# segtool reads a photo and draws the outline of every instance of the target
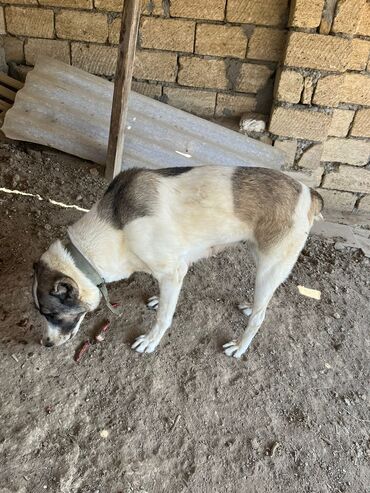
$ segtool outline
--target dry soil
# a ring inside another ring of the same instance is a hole
[[[0,462],[0,493],[33,493],[50,492],[73,493],[181,492],[312,493],[364,493],[369,485],[368,393],[368,337],[370,314],[370,262],[357,251],[336,252],[331,241],[311,237],[290,277],[278,290],[269,307],[266,321],[243,360],[228,359],[221,351],[222,344],[242,333],[246,320],[235,305],[252,298],[254,271],[245,244],[195,265],[188,273],[172,328],[154,355],[138,355],[129,348],[136,335],[148,330],[156,314],[146,309],[144,299],[157,292],[157,285],[148,275],[134,274],[129,280],[110,285],[111,299],[122,304],[124,311],[122,318],[111,317],[103,306],[86,319],[78,336],[62,348],[47,349],[39,345],[42,323],[31,298],[32,264],[55,238],[63,238],[67,227],[83,213],[33,197],[0,192],[0,198],[0,259],[1,281],[0,308]],[[0,146],[0,187],[27,192],[88,209],[107,187],[97,166],[39,147],[3,142]],[[105,342],[93,346],[79,365],[72,360],[76,349],[108,317],[113,321]],[[297,291],[298,284],[322,291],[321,301],[303,297]]]

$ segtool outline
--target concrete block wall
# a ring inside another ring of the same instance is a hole
[[[297,173],[306,173],[312,186],[319,188],[328,208],[349,211],[360,211],[370,214],[370,167],[369,163],[370,149],[370,2],[365,0],[292,0],[288,24],[289,30],[285,52],[275,82],[274,99],[269,128],[276,139],[275,145],[286,151],[287,166]]]
[[[203,117],[236,117],[248,112],[269,122],[269,129],[275,145],[286,151],[288,168],[299,177],[306,176],[310,185],[319,188],[329,208],[370,212],[370,141],[370,0],[143,0],[133,87],[137,91]],[[0,0],[0,32],[7,62],[26,73],[40,54],[50,55],[95,74],[114,78],[121,13],[124,0]]]
[[[286,38],[288,14],[288,0],[204,0],[143,0],[137,52],[134,73],[134,89],[147,95],[203,117],[237,117],[247,111],[262,114],[266,119],[272,106],[274,80],[277,64],[281,60]],[[3,40],[7,61],[22,64],[24,73],[33,65],[39,54],[47,54],[95,74],[110,77],[114,76],[123,0],[0,0],[0,30],[4,35]]]

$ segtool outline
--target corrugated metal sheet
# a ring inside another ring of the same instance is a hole
[[[13,108],[7,112],[2,130],[9,138],[42,144],[101,164],[105,164],[109,130],[113,86],[110,82],[50,58],[41,58],[27,77],[25,85],[17,94]],[[262,166],[279,169],[283,163],[284,158],[279,150],[225,128],[132,91],[130,95],[123,163],[123,168],[136,166],[154,168],[170,166],[192,166],[209,164],[226,165]]]

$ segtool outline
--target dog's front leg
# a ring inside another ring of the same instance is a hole
[[[132,348],[141,353],[152,353],[156,348],[165,332],[171,325],[173,317],[182,285],[183,279],[187,271],[187,267],[181,265],[175,272],[161,276],[158,280],[159,281],[160,295],[156,322],[153,328],[145,335],[139,336],[133,344]]]

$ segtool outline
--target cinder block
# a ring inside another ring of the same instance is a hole
[[[6,62],[14,62],[20,64],[25,63],[24,54],[24,41],[16,37],[10,36],[3,36],[3,45],[5,53],[5,58]]]
[[[359,208],[358,206],[359,211],[364,212],[370,212],[370,195],[365,195],[367,196],[362,197],[359,203]]]
[[[332,116],[316,111],[312,111],[304,109],[291,109],[280,107],[275,107],[273,111],[269,129],[271,133],[282,136],[301,139],[305,139],[315,141],[322,141],[326,137]]]
[[[226,74],[226,65],[224,60],[217,60],[205,59],[194,57],[188,57],[184,56],[179,58],[179,65],[178,82],[180,85],[211,88],[226,89],[229,83]]]
[[[109,24],[108,28],[109,32],[109,43],[114,44],[118,44],[119,42],[120,33],[121,21],[121,17],[120,17],[113,19],[113,21]]]
[[[300,159],[299,158],[298,166],[305,169],[309,169],[314,170],[320,168],[321,159],[323,151],[323,144],[313,144],[304,151]]]
[[[151,98],[155,99],[159,99],[162,95],[162,85],[158,84],[143,82],[132,81],[132,90],[136,92]]]
[[[286,42],[286,32],[281,30],[262,27],[256,27],[253,32],[248,49],[248,59],[254,59],[272,61],[278,61],[282,60],[284,50]]]
[[[195,53],[204,55],[225,56],[240,58],[245,58],[248,40],[245,30],[241,27],[237,26],[231,26],[207,24],[198,24],[196,31]]]
[[[0,7],[0,34],[6,34],[5,22],[4,9],[3,7]]]
[[[198,91],[184,88],[164,87],[163,93],[165,97],[164,100],[170,105],[196,115],[203,117],[213,117],[215,109],[216,99],[216,93],[202,90]]]
[[[93,74],[100,75],[111,76],[115,74],[117,58],[117,48],[112,46],[90,44],[78,43],[72,43],[71,47],[72,55],[72,65]]]
[[[367,0],[339,0],[336,9],[336,13],[332,27],[332,32],[337,33],[353,34],[357,32],[357,29],[360,21],[361,15],[362,10]]]
[[[196,19],[219,20],[224,20],[224,13],[226,0],[204,0],[200,1],[188,0],[171,0],[170,5],[170,13],[171,17],[179,17]]]
[[[42,6],[51,6],[69,8],[80,9],[78,8],[87,9],[91,9],[93,8],[93,4],[92,0],[38,0],[38,3]]]
[[[256,110],[256,101],[255,97],[246,95],[242,95],[224,94],[218,93],[217,97],[216,108],[215,116],[220,117],[240,117],[244,113]]]
[[[138,79],[154,80],[158,81],[173,82],[176,80],[177,66],[177,56],[175,53],[167,52],[143,51],[138,50],[136,54],[134,70],[134,77]]]
[[[348,62],[347,69],[350,70],[355,70],[360,71],[365,70],[368,61],[370,49],[370,42],[365,40],[359,39],[353,39],[351,46],[351,55]]]
[[[318,168],[313,170],[306,169],[297,171],[295,170],[290,170],[284,171],[285,174],[303,183],[310,188],[314,188],[319,187],[321,183],[324,170],[323,165]]]
[[[328,135],[338,137],[346,137],[347,135],[355,113],[353,110],[349,110],[335,109],[332,114],[332,120],[329,129]]]
[[[324,211],[333,210],[351,212],[354,208],[357,199],[357,195],[348,192],[344,192],[333,190],[328,190],[323,188],[318,190],[324,201]]]
[[[108,29],[107,16],[102,13],[71,11],[65,10],[56,14],[56,33],[59,38],[104,43],[108,37]]]
[[[15,7],[5,7],[5,15],[7,31],[10,34],[34,37],[47,38],[54,38],[54,15],[53,11],[48,9]]]
[[[364,168],[357,168],[344,165],[340,165],[338,170],[326,174],[324,178],[323,188],[347,191],[366,193],[370,193],[370,171]]]
[[[117,12],[122,11],[124,0],[94,0],[94,5],[96,9],[113,12]]]
[[[141,0],[141,13],[145,15],[163,15],[163,11],[162,0]],[[124,4],[124,0],[94,0],[94,4],[96,9],[104,11],[115,12],[121,12]]]
[[[336,138],[330,138],[324,142],[324,148],[322,157],[322,161],[335,162],[347,164],[355,166],[363,166],[367,164],[370,156],[370,141],[352,139]]]
[[[322,14],[325,2],[325,0],[293,0],[290,10],[291,13],[289,21],[289,25],[294,27],[307,28],[315,28],[319,26],[321,21]]]
[[[340,101],[340,94],[344,79],[344,75],[330,75],[322,78],[318,81],[315,92],[313,98],[313,103],[322,106],[336,107]]]
[[[356,113],[354,120],[354,123],[352,127],[351,134],[352,136],[361,137],[366,137],[370,138],[370,109],[359,109]]]
[[[344,80],[342,85],[340,89],[340,100],[342,103],[355,104],[361,105],[370,106],[370,77],[364,74],[346,73],[344,76]]]
[[[275,96],[278,101],[283,101],[293,103],[299,103],[301,96],[303,88],[303,76],[299,73],[294,71],[288,70],[282,70],[279,76],[278,74],[275,84],[276,84]]]
[[[27,65],[34,65],[36,61],[38,56],[48,56],[56,59],[65,63],[70,64],[70,50],[68,41],[54,40],[49,40],[33,39],[31,38],[26,41],[24,49],[25,53],[25,57]]]
[[[2,3],[6,3],[9,4],[28,5],[36,5],[38,4],[37,0],[5,0],[7,1]]]
[[[153,18],[149,17],[144,17],[141,23],[139,36],[141,48],[147,48],[172,51],[189,52],[193,52],[195,29],[195,22],[185,20]]]
[[[362,9],[360,17],[359,26],[358,24],[357,33],[359,35],[366,36],[370,36],[370,2],[366,2]]]
[[[317,34],[311,34],[299,32],[294,32],[289,35],[286,54],[284,62],[286,66],[317,69],[328,71],[335,71],[344,72],[347,67],[349,58],[351,54],[351,41],[340,37],[328,36]]]
[[[282,141],[276,140],[274,144],[274,148],[275,147],[282,151],[285,155],[285,163],[284,161],[285,166],[291,167],[294,165],[297,148],[297,140],[293,139],[295,140],[286,140]]]
[[[288,0],[228,0],[226,17],[227,21],[232,22],[266,25],[272,26],[285,25],[288,14]]]
[[[239,92],[256,93],[265,87],[273,72],[273,70],[267,66],[254,64],[242,63],[240,67],[235,83],[235,90]]]

